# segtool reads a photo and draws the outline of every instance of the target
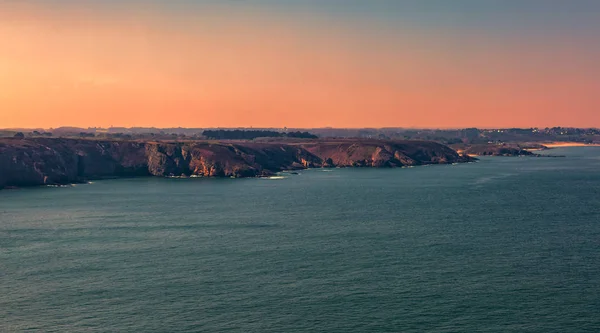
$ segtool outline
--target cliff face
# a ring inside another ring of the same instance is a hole
[[[479,156],[537,156],[537,155],[527,150],[523,149],[520,145],[514,144],[480,144],[476,145],[471,145],[463,149],[464,154]]]
[[[321,158],[325,166],[360,167],[391,167],[410,166],[426,164],[440,164],[464,162],[471,161],[467,156],[461,156],[449,147],[434,142],[422,141],[394,141],[372,140],[341,140],[339,141],[325,141],[303,144],[302,147],[311,153]]]
[[[106,177],[195,175],[209,177],[252,177],[271,174],[276,171],[315,167],[351,167],[355,166],[376,167],[390,167],[410,165],[463,162],[469,160],[447,147],[433,142],[406,142],[351,140],[333,141],[329,140],[283,143],[225,142],[189,142],[183,143],[85,140],[69,139],[2,139],[0,143],[0,188],[11,186],[31,186],[49,184],[65,184]]]

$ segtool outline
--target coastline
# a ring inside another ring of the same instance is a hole
[[[537,151],[541,151],[549,149],[561,148],[576,147],[600,147],[600,144],[596,143],[589,144],[578,142],[550,142],[548,143],[541,143],[542,147],[536,148],[525,148],[524,150],[532,152]]]
[[[68,183],[54,184],[47,184],[12,186],[0,187],[0,191],[5,190],[17,190],[31,188],[41,188],[45,187],[52,188],[66,188],[75,187],[79,185],[93,185],[96,181],[107,180],[132,179],[149,178],[180,179],[186,180],[189,179],[225,179],[229,178],[234,179],[253,179],[276,180],[284,179],[290,176],[295,176],[300,175],[299,171],[305,171],[318,170],[324,172],[330,172],[334,169],[366,169],[370,168],[381,169],[405,169],[419,167],[425,167],[435,165],[450,165],[454,166],[463,163],[472,163],[476,160],[467,162],[427,163],[414,165],[387,167],[359,166],[312,166],[307,168],[289,169],[282,170],[268,174],[244,177],[206,176],[195,175],[183,176],[156,176],[152,175],[140,176],[101,177]]]
[[[548,143],[542,143],[542,145],[548,148],[552,148],[571,147],[600,147],[600,144],[596,143],[589,144],[578,142],[550,142]]]
[[[232,141],[143,142],[123,140],[119,141],[51,138],[9,139],[0,140],[0,188],[15,186],[20,187],[46,185],[65,185],[97,179],[152,176],[175,178],[199,177],[232,178],[246,178],[270,176],[282,171],[313,168],[348,167],[398,167],[437,164],[449,164],[473,161],[470,157],[460,155],[449,147],[436,142],[428,141],[353,139],[336,139],[300,140],[279,142]]]

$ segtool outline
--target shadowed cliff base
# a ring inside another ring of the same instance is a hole
[[[117,141],[85,139],[19,138],[0,139],[0,188],[12,187],[68,184],[103,178],[144,176],[249,177],[267,176],[280,171],[309,168],[332,167],[394,167],[467,162],[473,160],[439,143],[424,141],[402,141],[355,139],[289,140],[284,142],[262,141],[206,141],[160,142]]]

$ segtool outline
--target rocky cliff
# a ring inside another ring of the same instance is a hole
[[[269,175],[277,171],[316,167],[394,167],[412,165],[465,162],[468,157],[458,155],[454,150],[437,143],[412,141],[348,140],[335,141],[329,140],[313,140],[281,143],[273,142],[220,142],[202,141],[177,143],[169,142],[105,141],[79,139],[51,139],[47,138],[29,139],[0,139],[0,188],[16,186],[29,186],[73,183],[108,177],[161,176],[250,177]]]
[[[456,147],[456,149],[461,151],[465,154],[475,156],[540,156],[523,148],[518,144],[477,144],[475,145],[469,145],[463,148]]]

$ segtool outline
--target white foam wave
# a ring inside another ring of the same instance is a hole
[[[272,176],[268,177],[262,177],[262,179],[273,180],[279,180],[288,178],[289,177],[281,176]]]

